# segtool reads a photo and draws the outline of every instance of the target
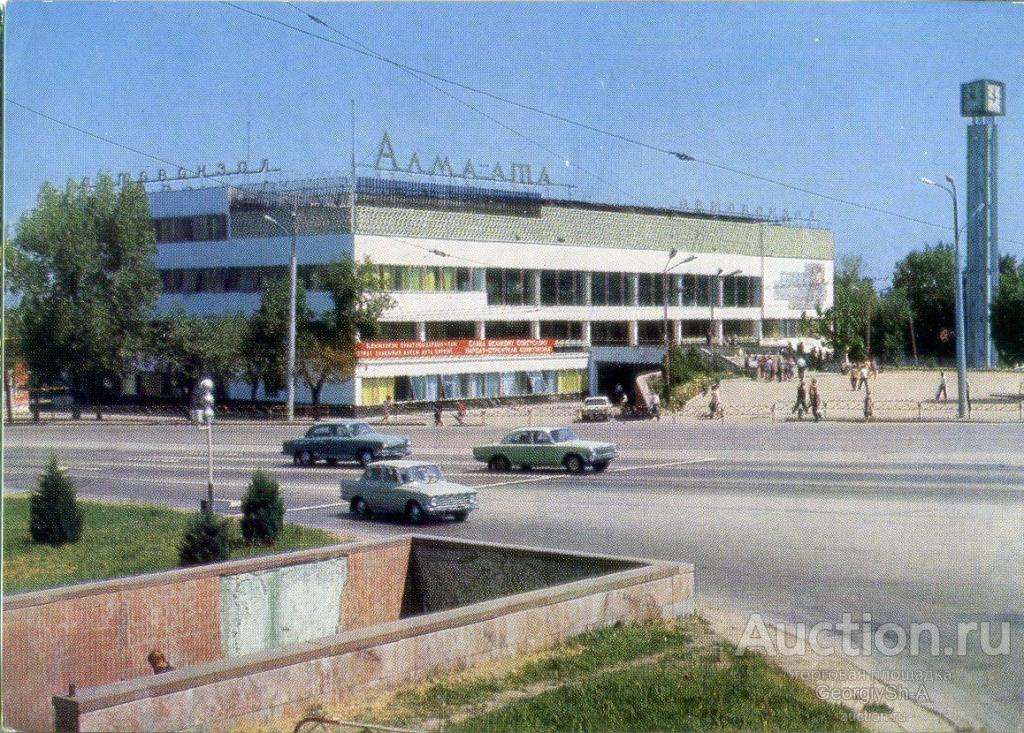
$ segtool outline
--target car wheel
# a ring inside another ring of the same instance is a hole
[[[373,452],[369,449],[365,448],[360,450],[357,456],[359,462],[361,466],[365,466],[374,460]]]
[[[487,465],[491,471],[504,472],[510,470],[511,465],[507,457],[500,455],[491,458]]]
[[[350,511],[353,513],[367,518],[371,516],[371,509],[365,500],[361,497],[358,496],[353,498],[350,504]]]
[[[564,465],[571,473],[582,473],[585,468],[585,464],[583,460],[579,455],[571,454],[565,458]]]
[[[313,454],[309,451],[302,451],[299,455],[299,464],[306,466],[310,466],[314,464],[315,460]]]
[[[301,454],[297,452],[293,454],[293,465],[300,465],[300,456]]]
[[[528,464],[525,464],[521,465],[521,467],[522,471],[527,472],[533,471],[532,470],[532,466]]]
[[[468,512],[464,511],[457,511],[452,514],[454,520],[458,522],[465,522],[469,516]]]
[[[415,501],[410,501],[405,508],[405,517],[408,522],[412,524],[419,524],[423,522],[425,515],[421,505]]]
[[[605,471],[608,467],[609,463],[605,461],[595,462],[593,465],[594,470],[597,472],[601,472]]]
[[[331,457],[332,458],[327,458],[326,461],[327,465],[332,466],[334,466],[338,463],[337,458]]]

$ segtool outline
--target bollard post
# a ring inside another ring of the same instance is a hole
[[[1024,400],[1018,400],[1019,417],[1019,421],[1024,423]]]
[[[527,422],[528,426],[532,426],[532,408],[528,407],[527,410]]]
[[[922,421],[922,402],[918,401],[918,421]]]
[[[772,403],[771,408],[771,422],[775,423],[776,407],[775,403]]]
[[[481,413],[481,425],[485,425],[487,423],[486,422],[485,418],[486,414],[485,410],[482,409],[480,415]]]

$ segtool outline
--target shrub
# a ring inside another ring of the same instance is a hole
[[[227,523],[209,511],[200,511],[190,520],[179,546],[179,563],[183,566],[196,565],[225,560],[230,556],[230,550]]]
[[[270,545],[276,541],[283,527],[285,508],[280,495],[279,484],[271,475],[262,470],[257,470],[254,474],[242,503],[241,532],[247,542]]]
[[[38,486],[30,495],[30,531],[33,541],[57,546],[69,542],[76,542],[81,538],[82,524],[82,514],[78,505],[73,480],[59,467],[56,455],[52,453],[43,475],[39,476]]]

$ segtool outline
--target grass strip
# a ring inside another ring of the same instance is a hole
[[[190,516],[188,512],[166,508],[140,505],[79,501],[83,514],[83,533],[79,542],[56,547],[34,543],[29,534],[29,499],[23,496],[3,496],[4,527],[3,547],[4,551],[3,588],[5,593],[35,590],[169,569],[178,567],[178,544]],[[229,519],[231,558],[238,559],[278,552],[335,544],[346,539],[325,531],[290,524],[285,526],[277,543],[269,547],[248,545],[242,537],[237,519]]]

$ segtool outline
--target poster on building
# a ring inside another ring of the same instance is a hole
[[[386,341],[360,342],[357,347],[357,356],[358,360],[380,359],[499,356],[518,356],[553,353],[554,349],[554,339],[484,339],[479,340],[405,341]]]

